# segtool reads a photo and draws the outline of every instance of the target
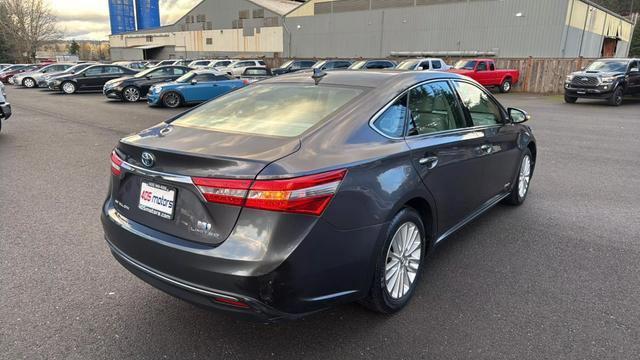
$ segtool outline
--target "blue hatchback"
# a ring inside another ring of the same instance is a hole
[[[207,101],[218,97],[237,89],[245,86],[248,82],[244,80],[239,80],[234,78],[229,75],[213,70],[194,70],[184,75],[173,82],[157,84],[151,87],[147,96],[148,104],[152,106],[162,106],[173,108],[188,104],[195,104]]]

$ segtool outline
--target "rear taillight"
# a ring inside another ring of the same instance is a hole
[[[241,206],[242,205],[247,194],[249,188],[251,184],[251,180],[230,180],[206,178],[192,178],[194,183],[208,202],[211,202]]]
[[[243,79],[243,84],[245,85],[249,85],[250,83],[251,82],[247,79]]]
[[[193,178],[194,183],[207,201],[265,210],[316,215],[321,215],[335,194],[342,180],[346,174],[346,169],[290,179],[274,180],[259,180],[252,182],[248,180],[233,180],[202,178]]]
[[[115,151],[114,150],[111,154],[111,170],[112,174],[116,176],[120,176],[122,172],[121,167],[123,160],[119,157]]]

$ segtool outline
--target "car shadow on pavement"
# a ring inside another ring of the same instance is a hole
[[[511,209],[505,206],[497,206],[438,246],[429,257],[414,298],[403,311],[393,315],[383,315],[372,312],[356,303],[340,305],[298,320],[266,324],[239,319],[227,314],[198,308],[154,289],[144,292],[153,295],[145,306],[152,306],[142,318],[135,308],[123,310],[120,316],[138,319],[136,324],[130,323],[125,331],[132,331],[127,335],[133,339],[150,338],[166,352],[194,349],[218,349],[222,347],[231,354],[241,357],[263,357],[270,354],[279,358],[301,358],[306,354],[343,354],[347,357],[367,355],[376,356],[374,347],[396,344],[405,336],[422,338],[422,342],[428,342],[428,334],[421,334],[414,329],[435,328],[443,324],[438,309],[445,309],[452,298],[458,297],[458,286],[446,287],[451,278],[450,271],[459,267],[455,254],[472,252],[475,247],[484,246],[474,234],[478,229],[500,221]],[[479,296],[472,301],[479,303],[489,303],[490,299]],[[140,282],[136,287],[149,286]],[[406,353],[416,350],[407,348]],[[134,334],[138,330],[145,334]],[[146,320],[140,323],[141,318]]]

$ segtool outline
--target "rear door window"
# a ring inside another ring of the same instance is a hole
[[[254,85],[240,89],[209,102],[189,112],[171,123],[175,125],[215,131],[252,134],[265,136],[294,137],[300,135],[315,125],[321,122],[363,93],[364,89],[347,87],[315,85],[283,84],[262,84]]]
[[[373,122],[373,126],[380,132],[387,136],[394,138],[399,138],[404,136],[404,131],[407,112],[407,94],[395,101],[391,106],[390,106]]]
[[[413,88],[409,93],[409,104],[408,127],[407,136],[421,135],[451,130],[463,128],[467,127],[467,124],[459,106],[454,92],[446,81],[430,83]]]
[[[438,60],[433,60],[432,63],[432,68],[435,69],[441,69],[442,67],[442,65],[440,61]]]
[[[490,97],[486,92],[475,85],[464,82],[456,81],[455,83],[456,89],[463,104],[463,109],[472,121],[474,126],[488,126],[502,123],[503,114],[500,108]]]
[[[101,66],[97,66],[99,67],[94,67],[87,69],[85,73],[87,77],[88,76],[96,76],[101,75],[106,73],[106,71],[105,67]]]

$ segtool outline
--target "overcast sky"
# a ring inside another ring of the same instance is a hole
[[[110,33],[110,28],[108,8],[108,0],[49,0],[53,11],[56,15],[67,39],[81,39],[104,40]],[[160,0],[161,8],[160,14],[163,25],[172,23],[183,15],[201,0]]]

